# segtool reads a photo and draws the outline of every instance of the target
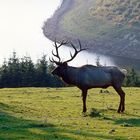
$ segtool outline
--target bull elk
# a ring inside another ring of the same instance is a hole
[[[52,74],[62,78],[62,80],[68,84],[76,86],[82,91],[83,108],[83,112],[86,112],[87,108],[86,107],[86,100],[88,89],[95,88],[106,88],[110,86],[112,86],[120,96],[120,103],[118,109],[118,113],[124,112],[125,108],[125,94],[121,87],[124,79],[125,77],[125,71],[122,70],[114,66],[100,66],[88,65],[84,65],[80,67],[73,67],[68,65],[68,62],[72,61],[77,55],[77,54],[86,49],[82,49],[82,47],[80,41],[78,41],[80,46],[79,49],[76,49],[75,45],[72,43],[70,43],[70,44],[74,50],[74,54],[70,53],[71,58],[69,60],[65,61],[62,62],[60,57],[58,49],[63,45],[65,45],[69,43],[65,41],[63,41],[58,45],[55,40],[54,44],[56,52],[55,54],[52,50],[52,52],[53,56],[57,59],[54,59],[52,56],[52,59],[50,59],[51,62],[56,64],[57,66],[52,72]],[[58,61],[55,60],[58,59]]]

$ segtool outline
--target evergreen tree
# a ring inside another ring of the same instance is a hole
[[[8,78],[9,80],[8,68],[6,59],[4,59],[4,61],[2,65],[0,73],[1,73],[1,77],[0,75],[1,79],[0,77],[1,83],[1,87],[8,87],[9,84],[8,81],[9,83]]]
[[[24,56],[21,60],[20,67],[21,77],[22,81],[21,79],[22,83],[20,84],[25,87],[25,86],[30,87],[31,86],[35,86],[36,84],[36,70],[33,62],[30,57],[26,56]]]
[[[16,52],[13,52],[12,56],[6,62],[6,58],[4,61],[1,67],[0,68],[0,87],[34,87],[32,86],[39,87],[60,87],[64,86],[64,84],[59,78],[52,75],[51,72],[55,67],[51,62],[48,66],[48,63],[44,54],[41,59],[38,60],[37,64],[34,64],[31,58],[27,56],[22,57],[24,58],[19,59],[16,54]]]
[[[48,66],[48,73],[51,74],[51,73],[55,68],[55,66],[51,61]]]
[[[134,86],[132,87],[136,86],[140,86],[140,80],[138,76],[138,75],[133,68],[129,71],[129,72],[127,76],[126,77],[126,86]]]
[[[48,63],[47,65],[46,55],[43,55],[41,59],[39,59],[37,64],[36,67],[36,74],[37,78],[36,76],[37,84],[36,82],[37,86],[39,86],[43,87],[47,86],[47,80],[48,76],[47,71]]]
[[[8,68],[7,66],[8,70],[8,79],[7,79],[9,83],[9,85],[7,86],[12,87],[19,87],[20,85],[21,78],[20,80],[21,76],[20,74],[19,63],[20,65],[19,59],[16,55],[16,51],[15,53],[14,51],[11,58],[9,58],[8,63]]]
[[[96,60],[95,64],[96,62],[96,66],[101,66],[100,60],[100,56],[97,56]]]

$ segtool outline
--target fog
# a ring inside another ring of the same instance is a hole
[[[53,48],[53,44],[54,43],[49,40],[43,35],[42,28],[44,21],[45,21],[52,16],[54,11],[60,6],[61,0],[52,0],[54,1],[46,0],[3,0],[5,1],[0,1],[0,15],[1,19],[0,26],[0,63],[2,63],[4,58],[9,58],[13,51],[17,52],[18,57],[22,57],[26,55],[31,56],[34,62],[44,54],[46,54],[47,58],[51,57],[51,52]],[[96,59],[98,55],[99,54],[93,54],[95,55],[86,52],[82,52],[77,56],[75,60],[70,63],[70,65],[74,65],[79,66],[85,64],[95,64]],[[69,51],[73,51],[72,50],[66,47],[62,47],[60,50],[60,54],[63,60],[65,60],[69,58]],[[112,65],[114,64],[109,60],[109,58],[102,56],[100,56],[101,62],[101,64]]]

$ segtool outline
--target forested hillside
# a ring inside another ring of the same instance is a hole
[[[81,0],[68,0],[63,2],[60,8],[55,12],[54,16],[47,21],[44,25],[43,29],[45,36],[52,40],[57,37],[59,43],[59,41],[65,38],[74,41],[78,38],[86,46],[90,47],[91,51],[120,58],[131,59],[138,60],[135,65],[139,65],[140,63],[140,25],[140,1],[138,0]]]

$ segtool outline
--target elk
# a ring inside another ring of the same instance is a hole
[[[125,108],[125,93],[122,89],[121,87],[124,79],[126,70],[119,69],[118,67],[114,66],[100,66],[88,65],[84,65],[80,67],[73,67],[68,65],[68,62],[72,61],[80,52],[85,50],[87,49],[82,49],[82,46],[80,41],[78,39],[79,49],[76,48],[74,44],[70,42],[70,43],[71,47],[74,49],[74,53],[72,54],[70,51],[70,59],[62,62],[60,57],[59,55],[59,51],[58,49],[63,45],[65,45],[69,43],[69,42],[65,41],[63,41],[58,45],[55,40],[54,44],[56,52],[55,54],[52,50],[52,54],[53,56],[50,60],[51,62],[56,64],[57,66],[52,72],[53,75],[57,75],[58,77],[62,78],[62,80],[68,84],[76,86],[82,91],[83,109],[83,113],[86,112],[87,108],[86,107],[86,99],[88,91],[88,89],[95,88],[106,88],[110,86],[112,86],[119,95],[120,97],[120,101],[118,109],[118,111],[116,112],[120,113],[124,112]],[[57,58],[58,60],[57,62],[56,60]]]

